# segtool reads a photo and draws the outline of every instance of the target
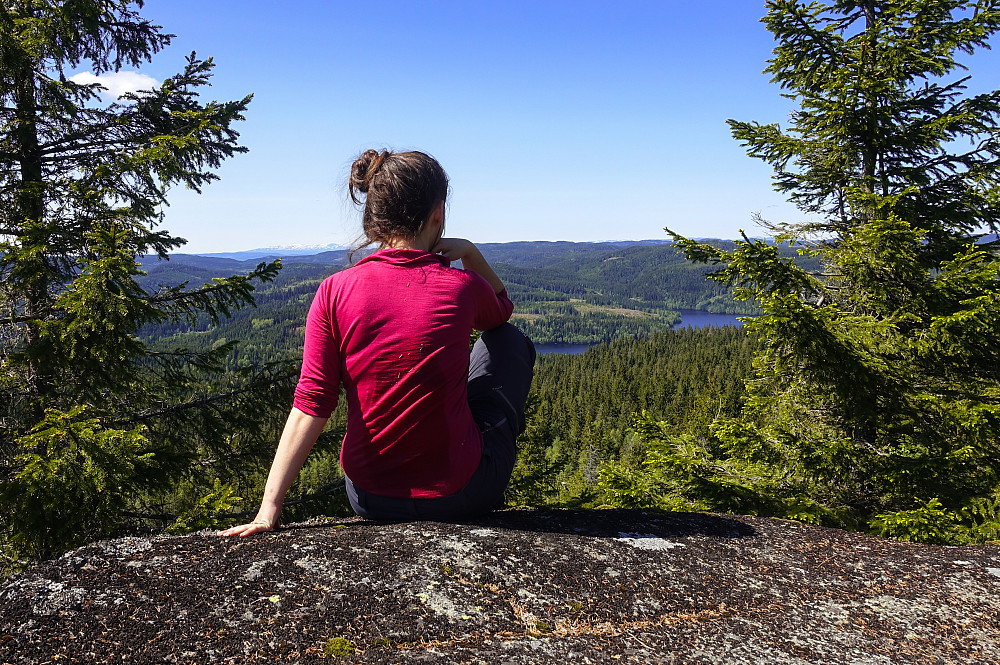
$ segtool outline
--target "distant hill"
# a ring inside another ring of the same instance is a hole
[[[476,245],[491,264],[500,263],[521,267],[545,267],[556,261],[560,262],[581,260],[614,251],[618,246],[608,243],[570,242],[566,241],[519,241],[506,243],[485,243]]]
[[[209,281],[214,277],[218,277],[249,272],[263,261],[272,261],[279,256],[258,256],[252,259],[239,260],[216,255],[211,256],[179,253],[170,255],[169,260],[162,260],[155,256],[145,256],[140,259],[140,265],[147,275],[139,280],[145,289],[153,289],[161,285],[172,286],[185,282],[192,288]],[[289,266],[298,264],[314,267],[304,273],[328,274],[349,264],[346,251],[340,250],[333,250],[314,254],[285,256],[281,257],[287,275]]]

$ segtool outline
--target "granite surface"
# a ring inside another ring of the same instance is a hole
[[[473,524],[412,523],[380,524],[355,519],[316,521],[245,539],[224,539],[207,532],[180,537],[127,538],[91,544],[27,571],[0,585],[0,663],[410,663],[786,663],[791,664],[1000,663],[1000,546],[950,548],[910,544],[776,520],[752,517],[609,510],[605,511],[503,511]]]

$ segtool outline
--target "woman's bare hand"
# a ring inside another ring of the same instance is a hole
[[[503,283],[489,265],[478,248],[469,240],[458,238],[441,238],[433,248],[432,252],[440,254],[451,261],[462,260],[464,269],[477,273],[486,279],[498,294],[505,289]]]
[[[277,529],[284,499],[288,490],[302,466],[309,452],[328,419],[313,416],[293,407],[283,430],[266,483],[260,509],[252,522],[220,531],[217,536],[238,536],[243,537]]]
[[[244,537],[253,535],[257,533],[265,532],[274,530],[275,526],[268,520],[261,518],[256,518],[253,522],[237,526],[218,532],[216,536],[237,536]]]
[[[477,249],[471,241],[460,238],[440,238],[436,245],[433,247],[432,252],[440,254],[451,261],[455,261],[460,260],[467,256],[473,251],[477,251]]]

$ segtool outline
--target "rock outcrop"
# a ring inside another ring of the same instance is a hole
[[[537,663],[1000,663],[1000,548],[992,546],[953,548],[915,545],[763,518],[611,510],[603,511],[502,512],[473,524],[408,523],[380,524],[351,519],[314,522],[247,539],[222,539],[206,532],[182,537],[127,538],[88,545],[8,580],[0,589],[0,663],[181,663],[344,662]]]

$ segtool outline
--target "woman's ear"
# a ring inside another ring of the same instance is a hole
[[[433,227],[444,223],[444,217],[445,201],[439,201],[432,210],[431,214],[428,220]]]

